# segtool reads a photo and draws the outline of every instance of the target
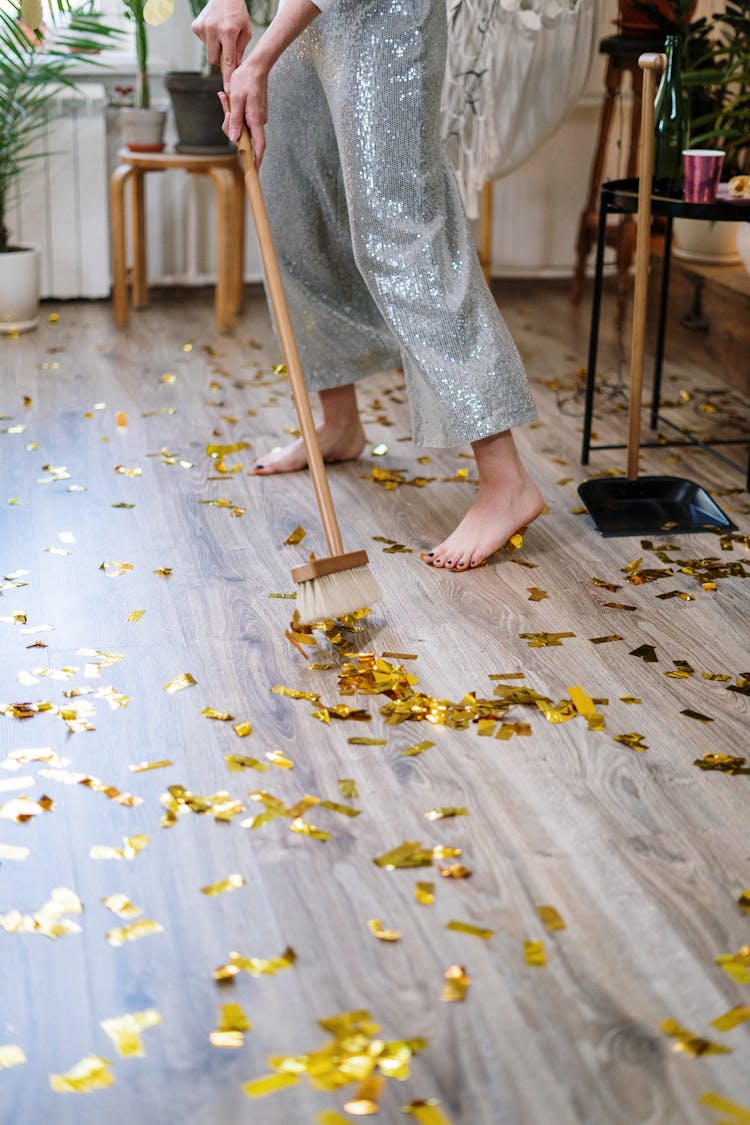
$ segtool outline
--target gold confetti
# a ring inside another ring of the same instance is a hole
[[[544,632],[529,632],[527,633],[520,633],[519,638],[527,640],[529,648],[554,647],[561,647],[563,639],[577,636],[574,632],[562,632],[558,633]]]
[[[432,821],[469,815],[467,807],[437,807],[424,812],[425,819]]]
[[[252,757],[240,755],[227,754],[225,757],[225,763],[230,772],[239,772],[244,769],[252,769],[262,773],[270,770],[270,766]]]
[[[359,792],[355,779],[338,779],[338,785],[341,796],[347,799],[355,799],[359,797]]]
[[[328,800],[324,800],[320,802],[320,807],[327,809],[352,818],[360,815],[360,810],[352,807]]]
[[[640,698],[631,696],[620,696],[619,699],[624,703],[629,705],[633,705],[642,704],[642,700]]]
[[[152,572],[156,575],[163,578],[166,578],[172,575],[172,567],[162,567],[161,568],[157,568]]]
[[[378,1110],[378,1100],[384,1081],[383,1077],[371,1075],[361,1082],[352,1099],[345,1103],[344,1108],[346,1112],[353,1116],[367,1116],[377,1114]]]
[[[161,768],[172,766],[173,762],[169,759],[161,759],[163,760],[145,761],[140,763],[128,765],[130,772],[136,773],[145,772]]]
[[[375,456],[383,456],[388,453],[388,446],[382,443],[377,445],[371,450],[371,454]]]
[[[11,800],[0,806],[0,819],[14,820],[18,823],[25,823],[33,817],[54,810],[54,803],[49,797],[42,797],[38,802],[24,796],[20,796]]]
[[[530,967],[546,967],[546,955],[543,941],[538,940],[524,941],[524,956],[526,965]]]
[[[284,542],[284,545],[296,545],[302,542],[307,533],[301,526],[297,526],[289,535]]]
[[[731,1030],[735,1027],[750,1019],[750,1005],[742,1005],[736,1006],[717,1018],[711,1021],[711,1025],[719,1031],[724,1032]]]
[[[673,1046],[673,1051],[685,1053],[693,1057],[699,1057],[709,1054],[718,1054],[731,1053],[731,1048],[711,1041],[701,1037],[683,1027],[676,1021],[672,1019],[666,1019],[660,1023],[660,1028],[666,1035],[677,1040]]]
[[[161,802],[168,811],[161,823],[162,827],[171,827],[181,815],[190,812],[200,815],[210,812],[217,821],[229,822],[235,816],[245,811],[242,801],[231,798],[227,791],[221,790],[214,794],[206,796],[195,795],[180,784],[168,787],[168,793],[161,796]]]
[[[210,897],[223,893],[235,890],[245,885],[245,879],[240,873],[233,873],[225,879],[209,885],[201,887],[201,893]]]
[[[750,914],[750,890],[743,890],[740,894],[737,901],[739,906],[743,913]]]
[[[451,965],[444,973],[445,984],[441,997],[442,1002],[463,1002],[471,982],[464,967],[459,965]]]
[[[348,1118],[345,1118],[335,1110],[322,1110],[314,1116],[315,1125],[350,1125]]]
[[[231,952],[229,961],[215,970],[213,975],[216,980],[222,982],[232,979],[241,972],[246,972],[255,977],[266,975],[274,975],[280,971],[291,967],[296,962],[296,953],[288,946],[281,955],[270,959],[242,957],[238,952]]]
[[[551,905],[538,905],[536,909],[542,923],[548,932],[552,932],[566,929],[565,923],[555,907]]]
[[[28,858],[30,851],[29,847],[0,844],[0,861],[6,860],[11,861],[22,861]]]
[[[212,1045],[219,1048],[238,1048],[244,1044],[244,1033],[252,1029],[252,1025],[247,1018],[240,1004],[236,1003],[221,1004],[221,1014],[217,1028],[209,1034],[209,1039]]]
[[[384,927],[382,921],[377,918],[369,919],[367,924],[370,931],[375,937],[382,941],[389,942],[395,942],[401,939],[401,932],[394,930],[389,930]]]
[[[620,635],[615,634],[594,638],[590,638],[591,643],[598,644],[607,643],[621,640],[624,638]]]
[[[683,709],[680,713],[690,718],[703,723],[709,723],[715,721],[710,717],[691,709]]]
[[[402,750],[401,752],[403,756],[416,756],[433,747],[435,743],[429,740],[425,740],[410,746]]]
[[[750,984],[750,945],[745,945],[733,954],[718,955],[714,960],[737,984]]]
[[[353,736],[347,739],[348,744],[352,745],[369,746],[387,746],[387,739],[368,738],[368,737]]]
[[[16,1045],[0,1045],[0,1069],[9,1069],[15,1066],[23,1064],[27,1062],[26,1056],[22,1048]]]
[[[163,690],[168,694],[172,694],[190,687],[195,686],[197,682],[191,673],[186,672],[171,680],[165,685]]]
[[[488,940],[494,935],[494,930],[481,927],[454,919],[448,922],[445,927],[446,929],[462,933]]]
[[[627,611],[635,611],[637,607],[626,603],[620,603],[609,601],[601,602],[604,607]]]
[[[432,866],[433,860],[433,850],[422,846],[416,841],[406,841],[400,845],[374,860],[375,864],[388,870],[403,869],[422,866]]]
[[[242,1089],[249,1097],[262,1097],[299,1082],[297,1074],[291,1073],[279,1073],[266,1075],[243,1084]]]
[[[0,916],[0,927],[9,933],[38,933],[51,939],[56,939],[67,934],[80,932],[82,927],[64,916],[68,914],[83,914],[83,903],[75,892],[63,887],[57,887],[52,890],[49,900],[32,915],[26,915],[17,910],[12,910]]]
[[[102,902],[111,912],[124,919],[132,919],[137,917],[143,913],[142,909],[134,905],[125,894],[120,893],[102,897]]]
[[[140,477],[142,474],[142,468],[138,467],[128,467],[116,465],[114,471],[118,474],[133,478]]]
[[[414,898],[416,902],[422,905],[432,905],[435,900],[435,884],[432,882],[418,881],[415,886]]]
[[[104,859],[133,860],[144,850],[151,838],[147,835],[140,834],[130,837],[123,837],[124,846],[120,848],[104,845],[93,845],[90,850],[89,855],[91,859]]]
[[[135,941],[153,934],[164,932],[163,928],[158,922],[148,919],[141,919],[123,927],[116,928],[107,932],[106,937],[109,944],[116,947],[120,947],[127,942]]]
[[[614,741],[625,745],[639,752],[647,750],[648,746],[643,741],[645,736],[636,732],[631,732],[612,736]]]
[[[305,821],[300,817],[295,817],[289,826],[290,830],[301,835],[324,842],[332,838],[330,833],[319,829]]]
[[[152,1008],[103,1020],[100,1025],[112,1041],[120,1057],[145,1057],[146,1053],[142,1043],[141,1035],[143,1031],[158,1025],[162,1022],[161,1016],[157,1010]]]
[[[64,784],[80,784],[97,792],[102,793],[110,799],[125,807],[137,807],[143,803],[143,799],[126,792],[121,791],[114,786],[92,776],[67,770],[46,768],[39,770],[39,776],[58,781]]]
[[[726,1121],[722,1125],[750,1125],[750,1110],[725,1098],[717,1093],[710,1091],[703,1095],[700,1100],[701,1104],[705,1105],[723,1115],[727,1115],[732,1118],[732,1122]]]
[[[529,601],[535,602],[539,602],[548,598],[549,598],[549,593],[537,587],[527,587],[529,594]]]
[[[127,623],[136,623],[140,621],[144,616],[146,611],[141,609],[137,609],[130,612],[126,619]]]
[[[109,1061],[100,1057],[91,1055],[83,1058],[69,1071],[65,1074],[50,1074],[49,1078],[50,1086],[54,1092],[67,1093],[67,1092],[84,1093],[97,1089],[103,1089],[113,1085],[114,1081]]]
[[[247,721],[245,721],[234,724],[233,729],[237,736],[243,738],[252,735],[253,729],[251,723]]]
[[[647,663],[654,663],[658,662],[654,645],[643,644],[628,654],[641,659]]]
[[[452,865],[442,866],[438,865],[438,871],[443,878],[450,878],[457,879],[470,877],[472,873],[470,869],[462,864],[457,863]]]
[[[418,1123],[418,1125],[452,1125],[447,1117],[443,1114],[439,1108],[439,1103],[433,1099],[427,1100],[417,1100],[413,1101],[403,1108],[403,1112],[414,1118]]]
[[[204,707],[199,714],[212,720],[225,722],[227,721],[231,721],[235,718],[230,712],[217,710],[211,707]]]
[[[267,751],[265,756],[271,764],[290,771],[294,765],[293,761],[280,750]]]
[[[750,773],[750,769],[744,768],[746,758],[719,753],[706,753],[702,758],[694,760],[692,764],[703,770],[714,770],[728,773],[732,775]]]
[[[394,652],[387,651],[382,654],[383,659],[412,660],[419,659],[417,654]]]
[[[605,729],[605,721],[603,715],[597,711],[593,700],[579,685],[568,688],[570,697],[577,712],[587,720],[588,729],[594,731],[601,731]]]
[[[273,693],[297,700],[307,700],[314,703],[320,703],[320,695],[316,693],[311,693],[297,690],[280,685],[276,685],[271,690]]]

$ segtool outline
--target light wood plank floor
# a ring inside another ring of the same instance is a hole
[[[715,534],[677,537],[672,560],[719,559],[737,570],[708,590],[686,572],[633,586],[622,569],[641,556],[646,569],[668,565],[637,539],[602,540],[579,508],[580,374],[586,355],[587,305],[572,309],[561,286],[526,283],[497,289],[534,383],[541,422],[519,434],[519,445],[550,503],[518,552],[465,577],[431,571],[418,556],[456,525],[475,487],[452,476],[473,464],[461,452],[414,449],[400,376],[386,373],[360,387],[370,444],[361,463],[331,467],[330,478],[348,546],[366,546],[386,598],[338,648],[324,639],[304,656],[284,638],[294,602],[269,596],[293,590],[289,569],[323,545],[306,475],[258,479],[246,472],[253,456],[286,439],[295,422],[261,295],[256,291],[234,337],[216,337],[210,293],[163,293],[119,333],[106,303],[47,306],[60,318],[19,339],[0,341],[1,574],[7,575],[0,599],[1,701],[93,707],[92,730],[71,732],[56,710],[0,717],[0,767],[15,750],[52,748],[76,770],[143,799],[128,808],[87,787],[42,774],[43,760],[0,770],[0,844],[31,849],[28,858],[0,861],[0,914],[36,912],[59,886],[83,899],[80,934],[0,933],[0,1045],[19,1045],[29,1061],[0,1073],[2,1122],[129,1125],[307,1125],[326,1109],[342,1112],[355,1087],[318,1092],[307,1081],[252,1101],[241,1084],[269,1072],[268,1055],[304,1055],[329,1039],[315,1021],[339,1012],[368,1009],[387,1040],[427,1038],[406,1080],[385,1083],[378,1120],[396,1124],[409,1102],[434,1098],[451,1125],[704,1125],[731,1118],[700,1103],[708,1091],[750,1108],[750,1023],[719,1033],[710,1022],[750,997],[714,960],[750,942],[750,922],[737,900],[749,883],[748,776],[698,770],[692,763],[706,753],[747,754],[750,698],[729,688],[748,672],[748,550],[739,540],[723,551]],[[386,695],[340,696],[337,679],[346,651],[405,653],[418,690],[439,699],[490,698],[498,682],[532,688],[557,703],[577,684],[598,700],[605,730],[589,730],[583,717],[551,723],[537,707],[516,705],[505,721],[531,723],[531,736],[500,740],[425,722],[385,724]],[[748,534],[750,509],[741,476],[702,451],[644,452],[643,471],[678,473],[705,485]],[[290,832],[283,817],[250,831],[239,822],[261,809],[247,794],[259,788],[292,805],[306,793],[340,803],[339,779],[356,780],[358,818],[314,807],[304,819],[332,834],[325,842]],[[665,394],[691,393],[673,416],[725,433],[738,410],[711,372],[670,365]],[[471,878],[442,879],[435,868],[386,871],[372,860],[406,840],[460,848]],[[226,788],[247,810],[228,824],[190,813],[163,829],[160,797],[172,784],[205,796]],[[291,969],[219,987],[211,975],[232,953],[271,959],[291,945],[298,957]],[[48,1081],[90,1054],[111,1060],[114,1085],[86,1094],[52,1092]],[[146,1057],[119,1057],[100,1021],[151,1008],[163,1021],[142,1034]],[[116,892],[127,896],[164,930],[114,948],[106,932],[124,924],[101,901]],[[313,704],[270,692],[276,684],[320,694],[324,703],[367,708],[370,722],[316,720]],[[253,1026],[237,1050],[209,1044],[223,1003],[239,1002]],[[733,1051],[692,1059],[659,1029],[666,1018]],[[595,427],[600,441],[620,440],[626,426],[618,395],[601,394]],[[264,756],[282,749],[295,767],[228,772],[224,755]],[[92,845],[118,846],[137,833],[149,836],[148,846],[131,862],[89,858]],[[465,1003],[442,1002],[443,973],[458,963],[472,979]],[[7,818],[9,801],[46,795],[56,804],[24,824]],[[388,491],[372,479],[373,467],[436,479]],[[616,383],[617,343],[607,327],[601,353],[602,373]],[[246,883],[234,892],[208,897],[200,889],[237,872]],[[574,633],[556,647],[529,647],[520,633]],[[567,928],[547,933],[536,912],[543,903],[556,906]],[[225,456],[224,474],[206,447],[243,441],[253,447]],[[379,942],[367,929],[373,917],[403,934],[399,943]],[[546,967],[526,965],[523,942],[544,940]],[[444,928],[453,918],[494,931],[488,940]],[[624,467],[624,453],[595,453],[592,471]],[[431,822],[426,809],[465,806],[468,815]],[[435,882],[434,905],[414,901],[416,880]],[[188,671],[196,685],[172,695],[163,686]],[[135,774],[128,766],[161,758],[171,766]],[[376,535],[406,546],[410,553],[385,553]],[[232,712],[234,724],[204,717],[206,707]],[[81,649],[122,656],[87,678],[101,657]],[[298,524],[308,532],[301,546],[283,545]],[[435,745],[417,757],[402,752],[425,739]],[[642,753],[613,737],[641,734]],[[251,722],[253,735],[239,739],[232,727]],[[656,663],[632,654],[654,645]],[[594,585],[593,577],[621,586],[615,593]],[[383,740],[384,745],[351,744],[356,736]],[[674,589],[695,597],[659,600]]]

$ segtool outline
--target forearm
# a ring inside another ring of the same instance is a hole
[[[320,8],[310,0],[284,0],[278,12],[258,42],[252,53],[253,64],[268,73],[274,64],[291,43],[295,41],[320,13]]]

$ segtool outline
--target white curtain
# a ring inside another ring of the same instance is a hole
[[[442,104],[443,135],[456,171],[467,212],[474,219],[478,213],[479,194],[485,181],[502,177],[524,162],[557,128],[582,93],[591,61],[596,24],[593,0],[448,0],[449,46]]]

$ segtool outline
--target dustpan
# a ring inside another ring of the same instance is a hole
[[[692,481],[672,476],[638,476],[648,275],[649,271],[653,153],[655,75],[666,63],[665,55],[645,54],[640,56],[639,63],[644,72],[639,162],[639,182],[630,375],[627,478],[599,478],[584,481],[577,490],[598,531],[604,536],[646,535],[664,533],[674,534],[712,530],[736,530],[736,526],[702,487]]]

